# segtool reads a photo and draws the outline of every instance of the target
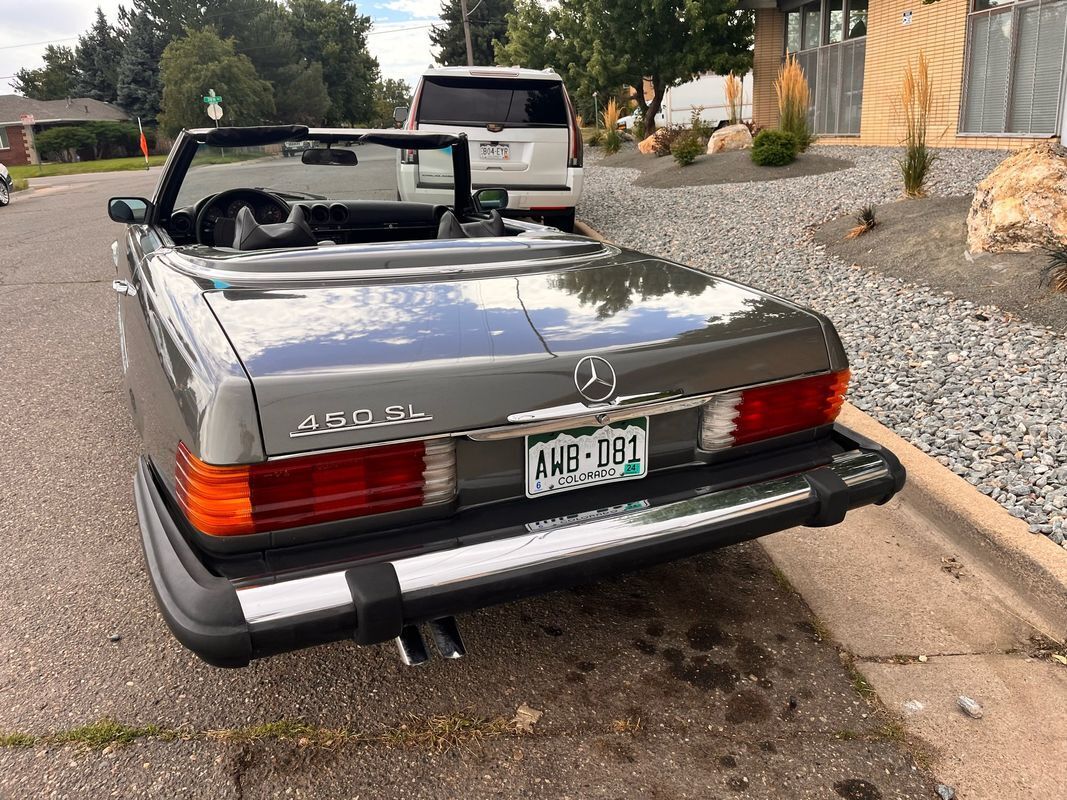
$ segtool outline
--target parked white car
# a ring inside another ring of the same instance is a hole
[[[571,102],[560,75],[551,70],[492,67],[449,67],[429,69],[422,75],[414,93],[411,108],[396,108],[396,117],[405,129],[467,135],[471,154],[472,189],[500,187],[508,190],[507,216],[532,216],[568,232],[573,230],[576,207],[583,190],[583,142]],[[452,160],[449,151],[401,150],[396,164],[399,199],[445,205],[452,202]]]
[[[617,126],[626,130],[632,130],[639,115],[636,112],[620,118],[617,121]],[[656,126],[660,127],[666,124],[665,115],[661,112],[656,114]]]
[[[8,169],[0,162],[0,207],[8,205],[10,201],[12,192],[13,182]]]

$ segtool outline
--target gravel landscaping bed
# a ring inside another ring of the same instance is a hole
[[[853,378],[848,399],[1028,522],[1031,530],[1064,545],[1067,532],[1067,342],[1062,334],[1017,319],[998,309],[852,265],[828,254],[812,237],[813,226],[866,205],[894,201],[902,193],[896,163],[898,149],[820,146],[817,153],[854,162],[851,169],[793,179],[668,190],[634,187],[640,171],[596,166],[599,154],[588,154],[584,197],[578,215],[614,241],[742,281],[823,311],[836,323],[850,357]],[[931,195],[966,195],[1007,154],[993,151],[942,150],[932,172]]]

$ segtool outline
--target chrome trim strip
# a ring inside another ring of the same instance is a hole
[[[714,524],[740,520],[758,513],[800,505],[813,495],[803,472],[753,485],[711,492],[662,506],[651,506],[613,517],[586,521],[547,530],[525,533],[508,538],[417,555],[392,561],[403,595],[431,589],[445,588],[486,576],[503,576],[523,569],[638,543],[669,539]],[[246,620],[251,627],[348,607],[353,603],[344,570],[270,584],[237,588],[237,595]],[[878,454],[856,450],[835,457],[829,466],[850,488],[889,477],[888,465]]]

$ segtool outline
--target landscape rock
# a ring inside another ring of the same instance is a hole
[[[638,149],[640,153],[648,155],[653,153],[655,149],[655,134],[652,134],[638,143]]]
[[[752,136],[748,126],[741,124],[736,124],[723,127],[713,133],[706,149],[707,154],[713,154],[721,152],[745,149],[752,147]]]
[[[1029,252],[1038,248],[1050,248],[1067,244],[1067,149],[1055,143],[1043,143],[1022,150],[1005,160],[985,179],[979,183],[968,217],[968,247],[971,252]]]
[[[982,706],[975,700],[966,696],[962,695],[958,697],[957,702],[962,711],[970,717],[974,719],[981,719],[984,714]]]

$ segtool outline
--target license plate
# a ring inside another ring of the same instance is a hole
[[[600,427],[591,426],[526,437],[526,496],[532,498],[597,485],[642,478],[647,474],[648,448],[648,421],[646,417],[608,424]]]
[[[480,159],[485,160],[506,161],[510,160],[510,146],[506,144],[483,144],[480,144]]]

